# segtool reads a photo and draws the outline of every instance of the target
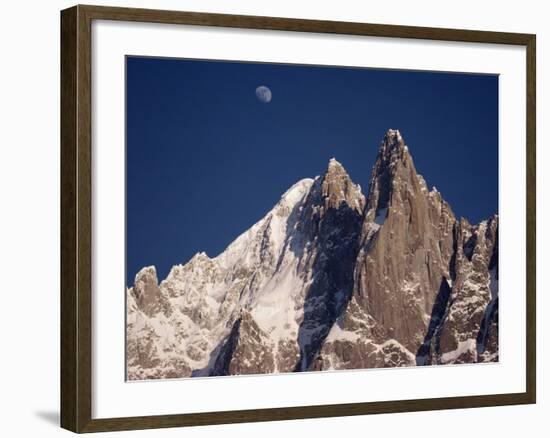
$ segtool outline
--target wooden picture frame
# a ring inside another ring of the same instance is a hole
[[[536,222],[536,163],[535,140],[536,80],[535,76],[536,36],[529,34],[510,33],[312,20],[105,7],[80,5],[61,11],[61,427],[76,432],[91,432],[311,418],[524,404],[536,403],[536,297],[535,280],[536,258],[535,238]],[[487,43],[524,46],[526,50],[526,69],[527,87],[525,91],[526,107],[527,200],[526,273],[526,392],[520,393],[374,402],[186,414],[92,419],[92,255],[92,186],[91,125],[92,107],[91,74],[92,65],[91,36],[92,20],[107,20],[288,31],[461,42]]]

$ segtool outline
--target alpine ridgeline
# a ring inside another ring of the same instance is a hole
[[[435,188],[429,190],[422,176],[417,173],[408,149],[398,130],[389,130],[384,137],[373,170],[366,198],[340,163],[331,158],[325,176],[300,180],[286,192],[268,214],[240,236],[222,253],[213,259],[199,252],[186,265],[175,265],[160,285],[154,267],[145,267],[136,276],[134,285],[127,290],[127,378],[131,380],[186,377],[349,369],[498,361],[498,215],[474,225],[455,217],[450,207]]]

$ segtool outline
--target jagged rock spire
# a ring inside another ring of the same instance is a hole
[[[397,154],[403,154],[408,149],[403,139],[399,130],[388,129],[385,135],[383,140],[378,154],[388,158]]]
[[[386,133],[379,149],[377,158],[372,171],[367,200],[366,215],[368,220],[373,221],[380,212],[388,208],[392,199],[393,193],[398,186],[400,181],[404,184],[408,183],[417,186],[423,182],[423,179],[418,177],[413,161],[403,138],[398,130],[389,129]]]
[[[338,209],[343,201],[352,209],[362,214],[365,203],[365,198],[361,191],[361,187],[354,183],[341,163],[334,158],[330,158],[327,169],[322,181],[321,191],[322,195],[325,199],[325,207]]]
[[[436,294],[440,289],[443,279],[449,278],[449,263],[453,250],[452,230],[456,220],[451,210],[438,192],[428,192],[425,181],[417,173],[408,148],[399,131],[389,130],[383,139],[373,171],[370,184],[362,238],[363,245],[368,247],[368,253],[359,257],[355,271],[361,279],[356,284],[357,301],[376,321],[384,321],[383,325],[390,331],[390,336],[412,351],[416,348],[417,339],[424,329],[423,315],[430,314]]]
[[[165,311],[169,308],[167,298],[159,287],[156,269],[154,266],[149,266],[141,269],[135,276],[135,282],[132,291],[137,304],[146,315],[151,316],[161,311]]]

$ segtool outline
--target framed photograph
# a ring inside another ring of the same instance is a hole
[[[88,6],[76,6],[61,12],[61,426],[76,433],[535,403],[535,215],[535,35],[494,32]]]

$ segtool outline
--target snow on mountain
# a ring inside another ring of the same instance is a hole
[[[286,191],[270,212],[231,243],[224,252],[213,258],[200,251],[184,265],[175,265],[160,285],[154,267],[145,267],[136,276],[133,287],[127,289],[127,379],[142,379],[305,371],[314,370],[402,366],[498,360],[498,216],[474,226],[455,217],[450,207],[435,189],[429,192],[423,177],[417,174],[409,150],[398,130],[388,130],[380,147],[366,198],[337,159],[331,159],[323,176],[299,181]]]

